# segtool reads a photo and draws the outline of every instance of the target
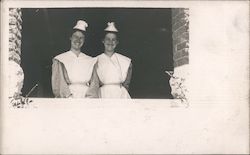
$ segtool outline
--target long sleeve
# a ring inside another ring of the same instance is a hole
[[[67,74],[67,72],[63,64],[59,61],[55,59],[53,59],[52,70],[52,75],[51,79],[52,89],[53,93],[56,98],[66,98],[72,95],[71,94],[71,93],[68,85],[69,81]]]
[[[123,85],[127,90],[128,92],[129,88],[129,85],[131,80],[132,74],[132,63],[130,63],[130,65],[128,69],[127,76],[124,82],[123,81]]]
[[[99,88],[101,84],[101,83],[98,76],[96,68],[97,68],[97,62],[94,66],[91,79],[90,81],[90,85],[88,91],[86,93],[86,97],[89,98],[99,98]]]

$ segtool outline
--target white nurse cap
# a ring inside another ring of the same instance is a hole
[[[105,31],[112,32],[118,32],[118,31],[115,26],[115,23],[113,22],[108,22],[107,25],[108,25],[106,29],[105,30]]]
[[[86,29],[88,26],[88,24],[83,20],[78,20],[76,25],[75,25],[73,29],[78,29],[79,30],[86,31]]]

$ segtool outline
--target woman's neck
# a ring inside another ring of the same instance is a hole
[[[104,53],[108,56],[110,57],[116,52],[112,51],[106,51]]]
[[[80,50],[76,50],[71,48],[71,50],[75,55],[76,53],[77,58],[81,52]]]

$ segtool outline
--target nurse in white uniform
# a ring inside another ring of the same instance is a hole
[[[115,49],[118,43],[118,40],[117,35],[118,31],[116,27],[115,26],[114,22],[109,22],[107,27],[105,30],[105,36],[103,40],[103,43],[105,48],[104,53],[100,54],[97,58],[97,62],[94,68],[93,75],[93,77],[91,81],[91,90],[89,94],[88,95],[92,97],[107,98],[131,98],[128,92],[129,88],[129,85],[132,73],[132,66],[131,59],[123,55],[118,53]]]
[[[70,38],[71,43],[71,47],[69,51],[65,52],[54,57],[52,67],[52,88],[54,96],[60,98],[69,98],[67,97],[76,98],[85,98],[87,92],[89,88],[89,83],[91,79],[92,74],[94,65],[96,62],[96,58],[93,58],[81,52],[81,47],[83,46],[85,38],[85,32],[88,25],[85,21],[79,20],[73,29],[73,32]]]

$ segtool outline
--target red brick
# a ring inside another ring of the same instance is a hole
[[[177,66],[183,66],[181,65],[189,64],[189,58],[188,57],[184,57],[177,60]]]
[[[186,8],[174,8],[176,9],[172,9],[172,29],[173,47],[173,53],[174,67],[176,67],[184,65],[189,63],[189,43],[188,45],[189,39],[189,22],[185,20],[186,16],[186,10],[190,10]]]
[[[173,49],[175,46],[175,49],[178,43],[178,40],[177,39],[173,39],[172,45],[173,43]]]
[[[184,33],[179,36],[184,40],[187,40],[188,42],[189,38],[189,33],[187,32]]]
[[[174,25],[172,25],[172,30],[175,31],[179,28],[187,23],[187,21],[183,18],[178,18],[180,19],[176,19]]]
[[[182,56],[182,52],[181,51],[177,51],[173,53],[173,59],[176,60],[177,60],[182,57],[181,54]]]
[[[178,44],[178,40],[177,39],[173,39],[173,48]]]
[[[188,32],[188,27],[184,25],[182,26],[177,30],[173,32],[173,39],[175,39],[184,33]]]
[[[177,46],[173,46],[173,53],[177,52],[176,47]]]
[[[172,19],[178,14],[180,9],[178,8],[174,8],[170,10],[172,10]]]
[[[189,55],[188,48],[185,48],[177,52],[180,52],[181,53],[181,57],[184,57]]]
[[[179,37],[177,35],[177,31],[172,31],[172,39],[175,40],[177,39],[175,38]]]
[[[188,48],[188,44],[187,43],[189,42],[185,41],[184,42],[177,44],[177,51],[185,48]]]
[[[179,13],[171,20],[175,21],[176,24],[176,21],[180,20],[182,17],[184,19],[185,18],[185,14],[183,10],[179,11]]]
[[[188,57],[184,57],[182,58],[177,61],[179,67],[180,66],[190,63],[189,62]]]
[[[187,8],[179,8],[179,11],[184,12],[185,9],[189,9]]]
[[[176,45],[189,40],[189,38],[188,40],[188,33],[184,33],[184,34],[183,34],[178,37],[174,39],[173,40],[173,45],[175,45],[176,47]],[[187,34],[186,36],[185,34],[186,34]]]
[[[177,61],[174,61],[174,67],[178,67],[178,65]]]

